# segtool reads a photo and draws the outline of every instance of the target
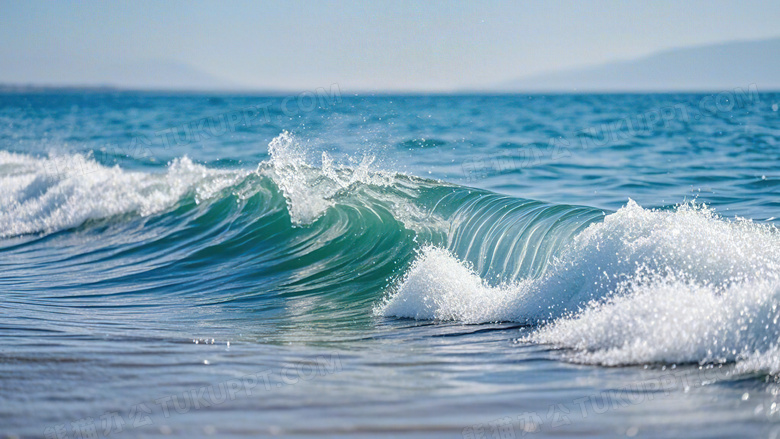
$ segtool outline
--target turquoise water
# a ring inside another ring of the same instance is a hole
[[[333,87],[290,96],[195,95],[130,92],[50,92],[0,95],[0,432],[21,437],[254,436],[514,437],[531,436],[648,437],[777,436],[780,362],[780,214],[780,96],[747,86],[712,94],[397,96],[351,96]]]

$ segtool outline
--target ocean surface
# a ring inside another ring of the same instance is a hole
[[[92,91],[6,92],[0,95],[0,433],[10,437],[84,438],[109,437],[216,436],[516,438],[531,437],[779,437],[780,428],[780,95],[748,85],[708,94],[365,96],[344,93],[335,85],[288,96]]]

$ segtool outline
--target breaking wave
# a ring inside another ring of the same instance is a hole
[[[285,309],[294,316],[347,321],[374,316],[456,321],[467,323],[514,321],[535,326],[522,341],[564,348],[563,355],[573,361],[609,365],[693,362],[736,362],[738,370],[780,373],[780,237],[776,228],[742,219],[726,220],[705,206],[690,203],[665,210],[645,209],[631,201],[616,212],[522,199],[381,170],[370,156],[355,158],[348,167],[322,151],[315,156],[286,132],[269,144],[271,159],[252,169],[217,169],[182,158],[170,162],[164,172],[144,172],[104,166],[87,156],[37,157],[0,151],[0,238],[15,251],[46,237],[111,226],[119,229],[100,233],[120,233],[142,225],[148,234],[90,242],[89,252],[103,245],[111,255],[131,253],[141,246],[148,257],[92,261],[95,271],[85,270],[81,294],[96,294],[121,275],[144,272],[149,285],[135,293],[150,293],[160,281],[178,286],[179,294],[195,298],[197,303],[265,303],[270,296],[307,299]],[[22,278],[25,272],[19,268],[7,276]],[[182,274],[200,273],[197,283]]]

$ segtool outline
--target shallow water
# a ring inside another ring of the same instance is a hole
[[[287,97],[120,93],[0,94],[0,431],[24,437],[81,437],[249,435],[433,437],[610,436],[665,437],[776,436],[780,364],[780,237],[777,230],[780,202],[780,95],[745,87],[714,94],[472,96],[346,96],[333,88]]]

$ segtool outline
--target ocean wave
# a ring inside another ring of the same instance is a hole
[[[233,200],[240,205],[255,197],[284,200],[290,235],[337,225],[344,230],[362,231],[377,220],[390,230],[405,229],[418,243],[440,245],[475,263],[480,274],[495,279],[513,279],[543,272],[548,261],[565,242],[589,223],[601,219],[603,211],[585,207],[558,205],[515,198],[470,188],[383,171],[374,164],[374,157],[365,156],[356,160],[356,167],[338,163],[326,153],[314,154],[285,131],[268,145],[271,159],[258,165],[256,169],[216,169],[195,163],[186,157],[173,160],[163,172],[142,172],[104,166],[89,157],[77,154],[60,157],[36,157],[5,152],[0,153],[0,186],[4,192],[0,199],[2,238],[31,234],[48,234],[78,227],[91,220],[125,221],[132,218],[165,215],[179,215],[183,222],[195,205],[218,205],[225,200]],[[222,222],[216,213],[213,221]],[[172,212],[183,205],[184,211]]]

